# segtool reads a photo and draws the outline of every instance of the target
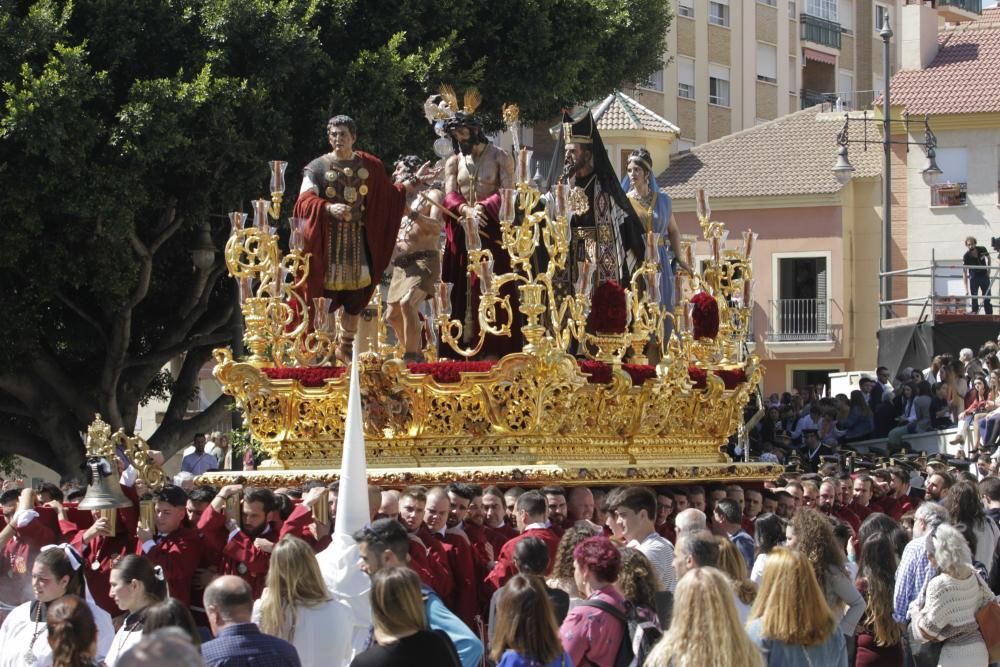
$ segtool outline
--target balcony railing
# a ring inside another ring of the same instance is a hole
[[[820,104],[831,105],[835,103],[836,97],[836,93],[825,92],[807,89],[800,89],[801,108],[804,109]]]
[[[942,7],[952,7],[963,10],[980,14],[982,13],[982,0],[938,0],[937,6]]]
[[[842,29],[839,23],[820,18],[803,12],[800,16],[801,24],[801,32],[800,36],[803,41],[807,41],[838,49],[841,49],[841,35]]]
[[[811,342],[832,340],[829,320],[831,309],[831,299],[780,299],[770,301],[770,315],[768,325],[768,341],[773,342]]]

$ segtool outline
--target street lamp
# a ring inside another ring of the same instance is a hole
[[[209,224],[205,222],[200,226],[196,240],[191,252],[193,262],[196,268],[202,271],[207,271],[214,265],[217,248],[212,239]]]
[[[935,160],[936,138],[930,127],[927,115],[923,118],[925,141],[909,141],[910,117],[904,113],[901,120],[892,120],[890,98],[891,63],[890,40],[893,35],[887,13],[879,34],[883,42],[884,79],[882,131],[883,165],[883,198],[880,300],[885,308],[884,314],[886,319],[892,318],[892,294],[890,273],[892,269],[891,256],[892,249],[891,186],[891,147],[895,144],[908,146],[916,145],[924,148],[927,160],[921,173],[924,181],[928,186],[934,185],[942,172]],[[874,119],[866,115],[852,118],[849,114],[845,114],[845,123],[837,137],[838,153],[833,172],[839,184],[846,185],[855,171],[848,158],[848,143],[863,143],[866,150],[869,143],[876,143],[868,140],[867,124]],[[849,139],[848,132],[850,122],[860,122],[865,124],[864,138],[856,140]],[[892,141],[892,124],[894,123],[904,123],[907,139],[903,141]]]

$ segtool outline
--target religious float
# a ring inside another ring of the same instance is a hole
[[[496,273],[493,252],[482,243],[474,222],[463,220],[469,277],[479,291],[476,334],[469,336],[470,317],[453,314],[449,283],[438,283],[430,301],[432,330],[424,363],[406,363],[382,324],[379,294],[372,300],[376,325],[358,357],[368,475],[372,483],[392,487],[455,481],[520,486],[648,484],[767,480],[781,474],[780,466],[732,460],[724,451],[728,440],[743,426],[744,406],[763,375],[758,357],[744,346],[750,324],[753,233],[733,245],[723,224],[712,220],[706,196],[698,197],[702,239],[682,245],[681,254],[695,270],[677,276],[673,309],[660,305],[659,234],[647,232],[645,254],[627,285],[594,284],[594,261],[576,262],[572,290],[558,290],[555,282],[570,262],[570,218],[582,205],[579,190],[559,182],[544,197],[531,181],[531,151],[515,146],[516,185],[500,191],[499,240],[510,261],[510,272]],[[208,474],[217,483],[239,474],[255,485],[289,486],[313,477],[329,482],[337,478],[344,441],[350,374],[335,358],[337,322],[323,299],[307,304],[299,288],[316,263],[304,249],[302,219],[291,218],[288,251],[282,249],[276,228],[284,186],[284,162],[272,162],[271,198],[254,201],[252,221],[243,213],[230,213],[232,228],[224,256],[231,276],[238,282],[245,329],[246,354],[216,349],[214,375],[242,411],[245,426],[268,455],[255,472]],[[496,360],[474,360],[488,337],[510,337],[513,318],[519,318],[523,347]],[[537,259],[541,250],[547,258],[543,271]]]

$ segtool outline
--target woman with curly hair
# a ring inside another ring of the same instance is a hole
[[[845,639],[818,583],[812,565],[804,554],[792,548],[777,547],[772,552],[768,560],[762,582],[750,614],[747,632],[751,640],[760,650],[768,667],[804,666],[819,667],[842,667],[849,664]]]
[[[858,590],[864,597],[867,605],[865,614],[857,629],[856,667],[898,667],[902,664],[903,656],[901,643],[902,627],[893,617],[895,576],[898,563],[894,545],[887,534],[872,534],[865,539],[861,547],[859,561],[859,576],[855,583]]]
[[[581,596],[574,579],[574,566],[573,553],[576,546],[585,540],[595,536],[599,533],[594,528],[584,525],[575,525],[564,532],[559,542],[550,576],[546,581],[547,586],[565,591],[569,596],[569,608],[571,609],[582,601]]]
[[[919,633],[923,641],[943,642],[938,665],[970,667],[985,667],[989,661],[989,653],[978,626],[974,613],[995,596],[972,569],[970,549],[960,532],[948,524],[942,524],[933,529],[925,539],[927,558],[938,574],[928,581],[920,597],[910,606],[911,620],[908,632]]]
[[[712,567],[700,567],[690,571],[679,580],[675,593],[675,612],[670,628],[653,649],[643,664],[647,667],[758,667],[762,665],[761,655],[744,630],[737,615],[729,582],[725,574]]]
[[[734,543],[725,536],[715,536],[719,546],[719,557],[717,566],[729,579],[734,595],[734,599],[741,624],[745,624],[757,593],[757,585],[750,581],[747,574],[746,563],[741,553]]]
[[[621,569],[616,587],[622,594],[644,617],[660,626],[660,620],[657,616],[656,595],[659,588],[657,576],[653,567],[648,558],[641,552],[636,549],[626,547],[620,549],[621,555]]]
[[[857,625],[866,610],[866,603],[849,578],[845,566],[845,554],[837,542],[830,522],[824,514],[811,508],[802,508],[795,513],[789,528],[789,545],[805,555],[811,564],[816,579],[824,593],[827,603],[840,624],[841,632],[848,637],[853,637]]]

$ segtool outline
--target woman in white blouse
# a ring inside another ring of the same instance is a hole
[[[144,556],[127,555],[115,564],[110,573],[110,596],[127,615],[122,625],[116,633],[105,661],[106,667],[114,667],[120,657],[142,638],[146,610],[166,597],[167,587],[163,570],[159,565],[155,566]]]
[[[325,584],[312,548],[306,542],[287,534],[275,546],[271,555],[266,587],[261,597],[254,605],[253,619],[264,633],[279,637],[292,643],[296,648],[303,667],[339,667],[348,665],[352,656],[351,640],[354,620],[351,608],[344,602],[332,599]]]

